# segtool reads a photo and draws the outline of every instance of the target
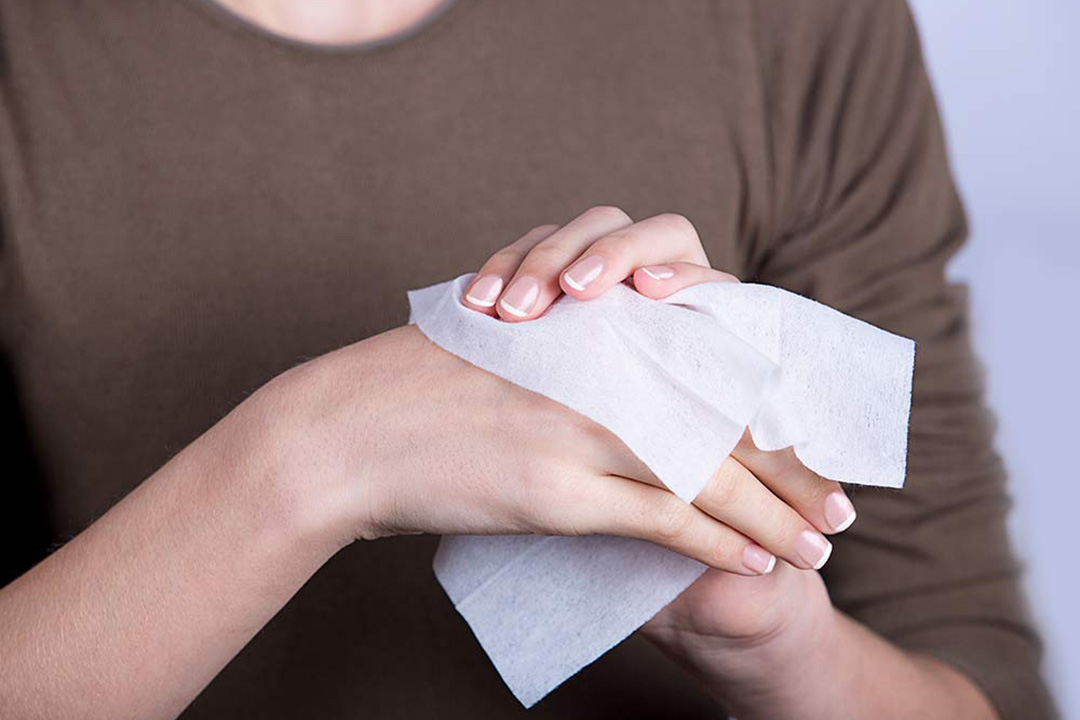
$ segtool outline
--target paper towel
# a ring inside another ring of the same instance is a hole
[[[450,352],[517,385],[552,398],[609,429],[678,497],[691,502],[728,456],[748,426],[759,448],[773,451],[791,446],[804,465],[826,477],[848,483],[900,487],[904,479],[914,343],[779,288],[755,284],[711,283],[688,288],[662,301],[650,300],[621,284],[589,303],[562,297],[541,317],[525,323],[508,323],[462,307],[460,299],[474,276],[468,276],[410,293],[411,319],[428,338]],[[629,635],[690,585],[706,568],[699,563],[645,542],[612,537],[560,538],[536,536],[478,537],[444,537],[435,558],[435,574],[516,697],[528,707]]]

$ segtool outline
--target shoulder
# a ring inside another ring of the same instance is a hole
[[[906,0],[788,0],[784,2],[752,2],[761,49],[772,62],[807,71],[823,63],[836,64],[870,56],[887,56],[918,49],[918,36],[911,11]]]

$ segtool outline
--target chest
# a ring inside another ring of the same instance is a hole
[[[160,37],[158,51],[104,50],[75,69],[62,61],[51,64],[22,107],[30,126],[27,161],[33,201],[15,226],[20,295],[8,310],[26,332],[14,358],[33,433],[50,452],[46,466],[72,507],[101,510],[107,497],[136,483],[258,385],[295,363],[400,324],[408,318],[404,291],[476,269],[488,255],[538,224],[564,222],[593,204],[615,204],[637,218],[670,210],[694,220],[715,266],[741,273],[740,244],[758,221],[765,179],[764,145],[754,99],[753,66],[734,48],[718,47],[710,29],[685,44],[656,40],[655,26],[640,22],[614,38],[599,19],[560,46],[556,34],[537,32],[558,18],[517,19],[496,39],[455,42],[450,25],[418,45],[412,58],[400,47],[391,55],[309,63],[263,49],[211,43],[197,53],[182,38]]]

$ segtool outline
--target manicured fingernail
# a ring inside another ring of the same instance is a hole
[[[601,255],[593,255],[580,261],[565,272],[564,278],[568,286],[576,290],[581,291],[600,277],[606,266],[606,260]]]
[[[493,275],[487,275],[477,278],[466,294],[466,299],[472,304],[478,307],[488,308],[493,307],[503,287],[503,281],[501,277]]]
[[[802,559],[815,570],[820,569],[827,561],[832,551],[832,544],[819,533],[805,529],[795,540],[795,550]]]
[[[675,271],[671,268],[666,266],[659,265],[655,266],[649,266],[641,268],[644,273],[655,280],[662,281],[674,277]]]
[[[535,305],[539,295],[540,289],[538,281],[530,276],[521,276],[512,282],[499,302],[501,307],[507,312],[515,317],[522,318],[528,316]]]
[[[824,513],[826,521],[834,532],[838,533],[847,529],[856,520],[856,512],[854,506],[844,492],[837,490],[828,495],[825,501]]]
[[[743,557],[743,565],[748,569],[760,575],[765,575],[770,573],[775,567],[776,561],[776,557],[763,548],[755,544],[748,544],[744,550]]]

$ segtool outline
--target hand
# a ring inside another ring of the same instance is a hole
[[[804,681],[808,664],[834,665],[836,657],[843,654],[836,647],[844,633],[838,631],[840,620],[819,574],[780,563],[774,572],[764,577],[742,577],[710,569],[640,630],[644,636],[686,666],[730,710],[753,716],[761,702],[771,706],[777,687],[797,688],[800,684],[789,679],[798,676]],[[779,476],[812,484],[815,476],[801,464],[790,448],[777,452],[763,452],[755,447],[749,433],[743,437],[732,456],[770,487]],[[840,532],[854,521],[854,513],[843,519],[838,503],[826,500],[825,515],[834,517],[828,532]]]
[[[808,649],[825,645],[834,612],[820,577],[814,571],[827,561],[832,547],[823,534],[844,531],[855,519],[855,510],[839,485],[807,471],[791,449],[767,453],[756,448],[748,432],[693,504],[728,528],[730,536],[744,538],[741,574],[712,569],[642,629],[645,635],[705,678],[709,687],[719,695],[727,682],[752,686],[792,658],[807,659]],[[650,298],[664,298],[688,286],[709,281],[738,282],[733,276],[711,269],[693,225],[679,215],[662,215],[635,223],[615,208],[594,208],[562,227],[541,226],[491,257],[478,273],[463,299],[464,305],[511,322],[524,322],[540,316],[562,294],[588,301],[630,277],[637,291]],[[777,555],[786,561],[777,568]]]
[[[610,432],[564,406],[471,365],[431,343],[413,326],[392,331],[313,360],[282,375],[251,399],[256,417],[273,418],[269,432],[256,432],[261,446],[275,448],[280,459],[270,464],[283,476],[307,476],[314,490],[302,494],[320,499],[310,517],[333,527],[336,543],[401,534],[612,534],[649,540],[713,566],[737,573],[752,574],[740,561],[750,541],[663,489],[645,466]],[[233,433],[229,448],[238,447]]]
[[[742,717],[993,717],[989,704],[962,675],[941,662],[901,651],[834,609],[821,578],[814,570],[826,563],[832,548],[823,535],[844,531],[855,519],[855,510],[839,485],[808,471],[789,448],[775,453],[758,450],[748,432],[693,504],[727,528],[724,541],[743,537],[741,570],[711,569],[641,629],[644,635],[689,668],[727,708]],[[561,294],[588,301],[629,278],[638,292],[657,300],[696,283],[737,281],[733,276],[711,269],[693,226],[680,215],[661,215],[636,223],[616,208],[593,208],[564,227],[542,226],[493,256],[481,269],[463,299],[465,306],[516,323],[539,317]]]
[[[694,284],[711,281],[737,281],[733,276],[711,269],[695,229],[689,221],[678,215],[659,215],[634,224],[624,212],[610,207],[592,208],[563,227],[542,226],[489,258],[462,299],[466,306],[516,323],[539,317],[562,293],[583,301],[598,297],[616,284],[632,277],[636,290],[651,298],[661,298]],[[724,543],[728,548],[742,544],[742,556],[722,569],[741,564],[741,574],[768,574],[775,566],[777,556],[802,569],[819,569],[829,557],[831,546],[822,533],[843,531],[854,519],[854,510],[839,485],[806,471],[791,452],[776,455],[757,452],[748,436],[693,503],[696,507],[725,526]]]
[[[685,287],[707,281],[737,281],[734,276],[711,269],[695,230],[688,220],[678,215],[659,215],[635,224],[623,211],[612,207],[594,207],[563,227],[548,225],[537,227],[512,244],[495,253],[478,272],[463,301],[466,306],[510,322],[526,321],[538,317],[563,293],[580,300],[594,299],[632,275],[636,288],[649,298],[665,297]]]

